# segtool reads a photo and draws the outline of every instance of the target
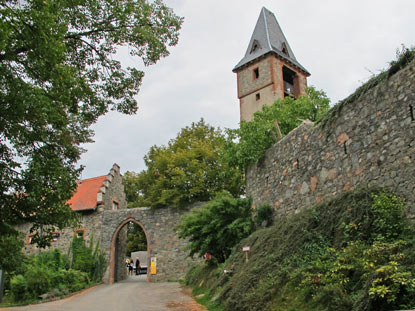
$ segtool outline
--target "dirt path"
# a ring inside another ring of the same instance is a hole
[[[68,298],[56,301],[40,304],[2,309],[0,310],[15,311],[87,311],[117,311],[115,310],[127,311],[202,311],[206,309],[199,305],[190,297],[189,292],[180,287],[180,283],[145,283],[145,275],[129,277],[129,279],[112,285],[100,285]]]

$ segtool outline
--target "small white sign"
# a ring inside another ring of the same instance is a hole
[[[250,246],[244,246],[243,249],[244,252],[249,252],[250,250]]]

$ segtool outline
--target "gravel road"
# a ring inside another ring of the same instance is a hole
[[[199,311],[206,310],[191,298],[188,290],[181,288],[180,283],[146,283],[144,274],[139,276],[130,276],[127,280],[111,285],[100,285],[87,290],[68,298],[51,302],[20,307],[7,308],[0,310],[15,311],[117,311],[193,311]]]

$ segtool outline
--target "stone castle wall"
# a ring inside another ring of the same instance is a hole
[[[344,105],[324,126],[320,124],[314,125],[310,122],[305,122],[269,149],[261,159],[247,170],[247,194],[253,198],[254,205],[271,204],[275,209],[277,215],[289,214],[359,186],[369,186],[373,185],[385,187],[399,195],[405,199],[412,215],[415,214],[415,63],[413,62],[400,71],[367,91],[357,99]]]
[[[163,281],[183,279],[190,266],[199,261],[199,259],[188,258],[188,252],[185,248],[187,244],[186,240],[180,239],[174,229],[180,222],[183,215],[189,212],[188,210],[179,210],[168,208],[155,209],[147,208],[133,208],[129,209],[112,211],[105,211],[103,217],[102,248],[105,252],[110,264],[102,281],[109,283],[119,280],[117,275],[124,268],[125,252],[121,252],[118,248],[122,245],[121,241],[117,240],[118,229],[126,228],[127,223],[132,221],[140,225],[146,234],[148,247],[147,257],[148,277],[148,281]],[[156,258],[157,270],[155,275],[150,273],[151,261],[152,258]],[[111,265],[111,255],[112,253],[115,264]]]

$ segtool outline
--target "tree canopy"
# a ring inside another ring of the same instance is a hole
[[[141,251],[146,251],[147,249],[147,241],[145,233],[141,227],[137,224],[133,222],[131,222],[127,224],[127,240],[126,251],[125,256],[130,257],[132,252]]]
[[[130,114],[137,112],[137,103],[134,97],[138,92],[144,73],[136,68],[126,67],[117,58],[118,47],[125,46],[132,57],[143,61],[144,65],[151,65],[169,54],[168,47],[176,44],[182,19],[174,14],[161,0],[150,1],[108,0],[2,0],[0,4],[0,197],[0,235],[10,231],[6,224],[12,225],[25,221],[33,222],[33,231],[43,228],[43,240],[38,234],[34,236],[34,240],[44,245],[53,230],[53,226],[66,227],[73,218],[66,202],[73,194],[80,171],[75,165],[82,151],[80,144],[91,141],[92,133],[90,126],[102,115],[111,109]],[[0,244],[0,250],[6,249]]]
[[[208,252],[220,263],[225,261],[231,253],[234,246],[253,231],[254,225],[252,218],[251,200],[240,198],[233,198],[228,192],[224,191],[218,193],[214,199],[201,208],[192,210],[192,212],[183,216],[181,224],[176,227],[180,238],[189,238],[188,248],[190,251],[190,256],[197,254],[201,257]]]
[[[321,119],[328,111],[330,102],[325,93],[312,87],[308,87],[305,94],[296,99],[292,97],[286,97],[283,99],[278,99],[272,106],[264,105],[262,110],[255,112],[254,117],[252,121],[242,121],[239,129],[232,129],[227,131],[228,137],[226,147],[226,156],[230,164],[244,168],[250,163],[256,162],[264,152],[276,142],[295,128],[304,120],[309,120],[315,122]]]
[[[225,160],[224,155],[225,135],[221,129],[217,129],[207,124],[202,118],[200,121],[182,129],[175,139],[170,140],[167,146],[153,146],[144,158],[147,169],[139,173],[127,172],[124,177],[124,183],[128,200],[130,205],[161,207],[167,206],[176,207],[183,207],[195,202],[211,200],[218,191],[227,190],[236,196],[240,195],[244,189],[243,172],[236,167],[229,166]]]

